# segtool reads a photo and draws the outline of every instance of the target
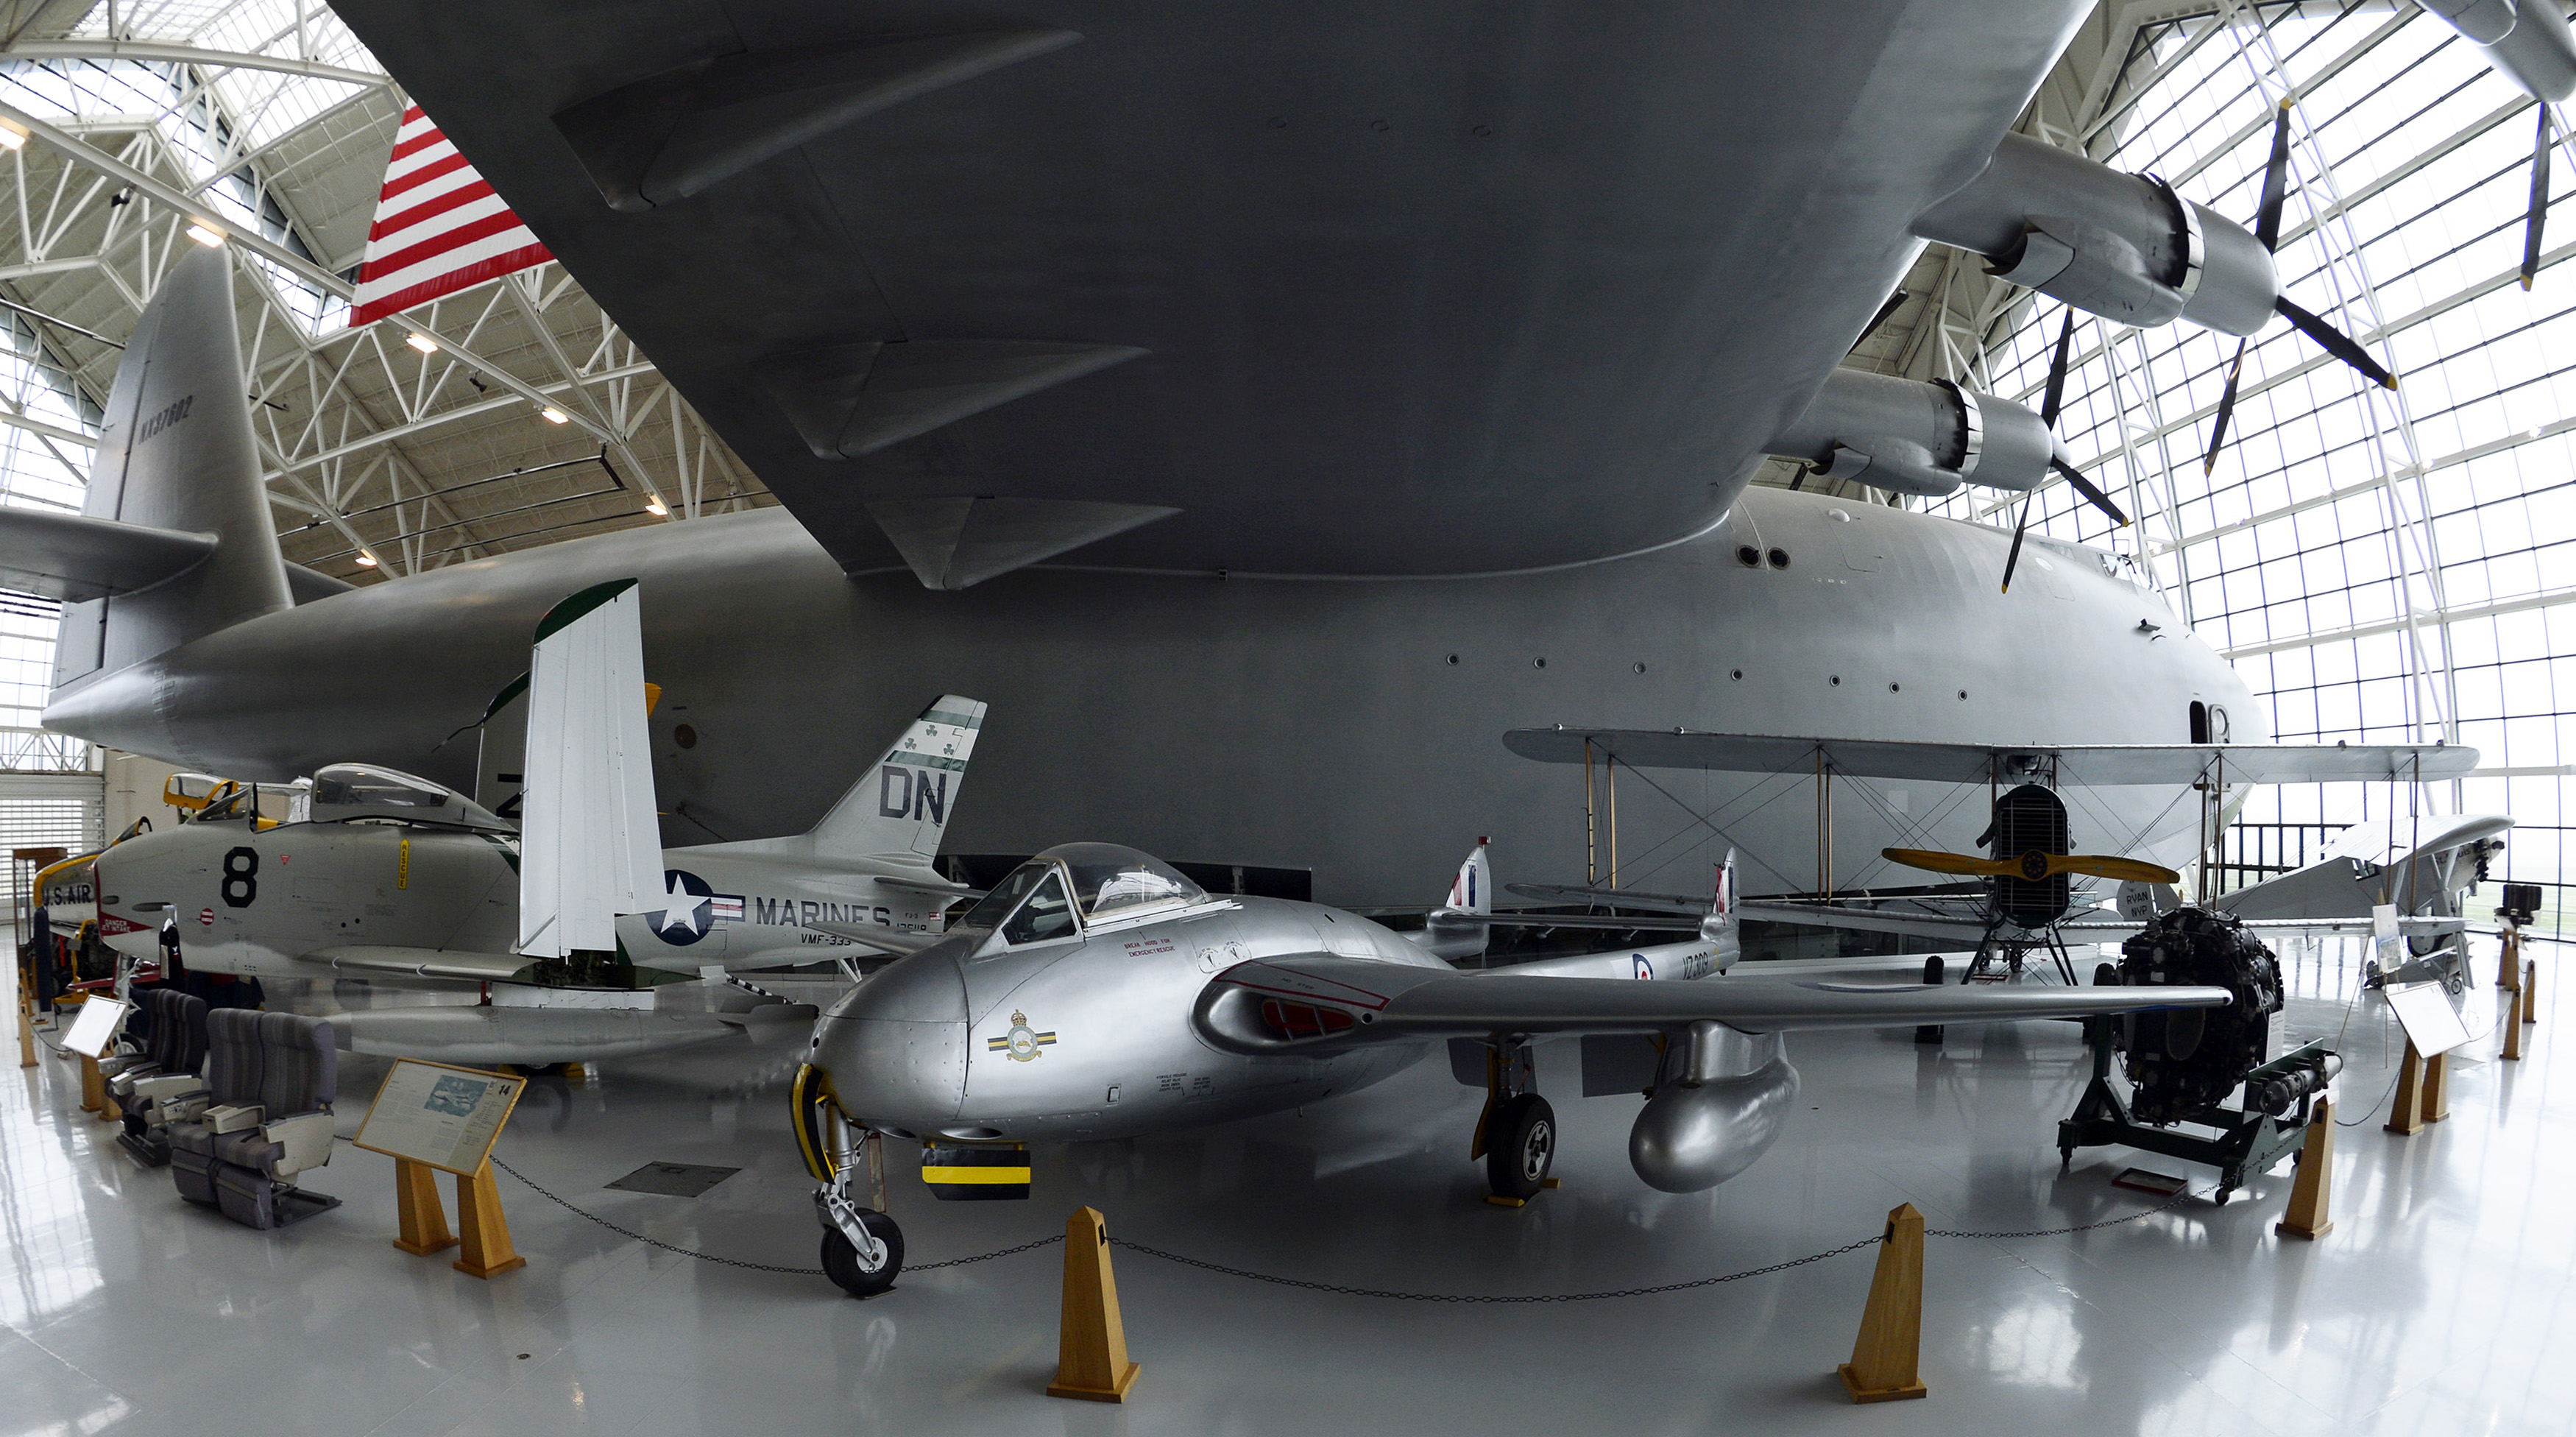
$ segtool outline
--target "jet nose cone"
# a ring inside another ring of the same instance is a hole
[[[827,1073],[843,1111],[860,1122],[912,1135],[934,1132],[955,1116],[962,1101],[966,1075],[967,1009],[962,970],[955,954],[927,949],[896,962],[864,982],[818,1021],[813,1062]]]

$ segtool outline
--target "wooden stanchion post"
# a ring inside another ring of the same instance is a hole
[[[2420,1113],[2423,1121],[2428,1124],[2445,1120],[2450,1114],[2447,1102],[2447,1053],[2442,1053],[2425,1060]]]
[[[2519,994],[2522,986],[2523,964],[2519,931],[2509,925],[2502,936],[2498,985],[2503,991]]]
[[[437,1171],[423,1163],[396,1158],[396,1179],[398,1198],[399,1235],[392,1244],[409,1253],[426,1256],[458,1245],[459,1239],[449,1232],[436,1183]]]
[[[2520,1020],[2521,1001],[2518,991],[2511,995],[2503,1021],[2503,1041],[2499,1057],[2504,1060],[2518,1061],[2523,1057],[2522,1046],[2522,1027]]]
[[[80,1056],[81,1111],[98,1114],[105,1102],[104,1080],[94,1057]]]
[[[2285,1217],[2276,1226],[2276,1233],[2313,1240],[2331,1231],[2330,1206],[2334,1125],[2329,1099],[2320,1096],[2311,1107],[2311,1117]]]
[[[1141,1368],[1128,1359],[1103,1214],[1086,1206],[1070,1217],[1066,1230],[1061,1315],[1059,1372],[1047,1395],[1097,1401],[1122,1402]]]
[[[462,1252],[452,1267],[483,1280],[525,1266],[527,1260],[516,1254],[498,1196],[492,1169],[487,1159],[470,1179],[459,1174],[456,1179]]]
[[[2526,960],[2525,976],[2521,991],[2522,1023],[2537,1025],[2537,978],[2536,959]]]
[[[2424,1062],[2410,1039],[2403,1054],[2399,1078],[2390,1116],[2385,1125],[2385,1131],[2410,1136],[2423,1127],[2422,1078]]]
[[[22,1068],[37,1066],[37,1061],[33,1025],[33,1006],[31,1001],[22,998],[19,1008],[19,1044]]]
[[[1929,1388],[1918,1378],[1925,1227],[1923,1216],[1909,1202],[1891,1211],[1851,1361],[1837,1369],[1854,1403],[1865,1403],[1925,1397]]]

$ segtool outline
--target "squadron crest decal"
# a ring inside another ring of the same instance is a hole
[[[1030,1062],[1041,1056],[1041,1049],[1056,1044],[1057,1038],[1053,1031],[1038,1032],[1032,1029],[1025,1014],[1016,1010],[1011,1014],[1012,1025],[1006,1035],[988,1038],[988,1052],[1006,1053],[1015,1062]]]

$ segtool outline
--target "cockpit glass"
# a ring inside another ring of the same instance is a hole
[[[1113,844],[1079,843],[1052,848],[1047,855],[1062,861],[1073,877],[1075,896],[1087,920],[1099,921],[1124,916],[1159,907],[1179,907],[1205,900],[1205,891],[1169,865],[1140,851]]]
[[[195,816],[193,821],[201,823],[242,820],[248,813],[249,789],[238,789],[226,797],[201,809]]]
[[[1002,935],[1005,942],[1015,946],[1071,936],[1076,928],[1060,875],[1050,871],[1039,882],[1019,908],[1004,924]]]
[[[453,795],[450,790],[391,770],[358,763],[328,766],[314,775],[311,797],[316,805],[331,807],[381,807],[435,809],[446,807]]]
[[[960,918],[950,925],[951,929],[973,929],[989,931],[997,927],[1038,883],[1055,871],[1051,863],[1031,861],[1014,870]]]

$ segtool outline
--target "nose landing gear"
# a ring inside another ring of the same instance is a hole
[[[800,1070],[794,1086],[798,1137],[810,1171],[824,1183],[813,1196],[822,1235],[820,1260],[827,1277],[852,1296],[866,1299],[891,1289],[902,1268],[905,1246],[899,1227],[887,1212],[881,1135],[873,1131],[861,1132],[823,1091],[819,1075],[809,1066]],[[854,1190],[864,1177],[866,1206]]]
[[[827,1276],[852,1297],[868,1298],[891,1289],[902,1267],[905,1243],[897,1223],[883,1211],[857,1208],[838,1193],[838,1182],[816,1194],[818,1209],[825,1224],[821,1245],[821,1262]]]

